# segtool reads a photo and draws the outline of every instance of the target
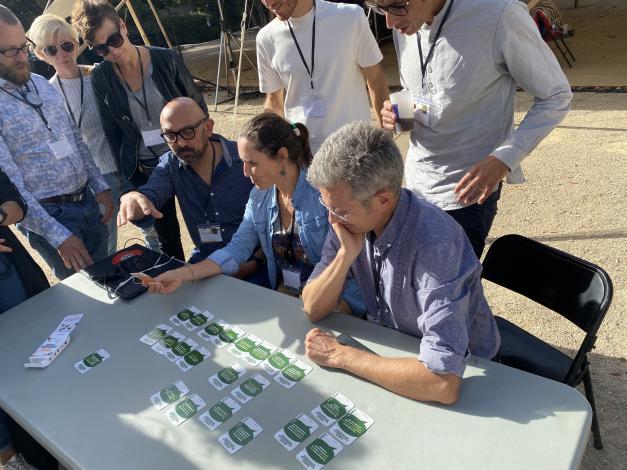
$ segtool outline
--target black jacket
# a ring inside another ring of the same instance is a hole
[[[102,119],[105,134],[114,154],[118,161],[118,167],[123,175],[131,179],[137,170],[137,153],[141,138],[141,133],[133,121],[125,88],[115,73],[113,64],[106,60],[94,67],[91,77],[92,84]],[[207,107],[203,97],[196,87],[189,71],[178,53],[169,49],[154,47],[149,47],[150,55],[153,69],[152,76],[156,85],[166,102],[178,97],[185,96],[196,100],[206,114]]]
[[[41,269],[32,258],[14,234],[8,227],[0,226],[0,239],[5,239],[4,244],[14,250],[10,253],[0,253],[6,260],[14,265],[21,279],[28,297],[36,295],[50,286],[45,275]],[[20,205],[25,214],[27,210],[26,204],[15,187],[10,181],[6,174],[0,170],[0,204],[10,201],[14,201]]]

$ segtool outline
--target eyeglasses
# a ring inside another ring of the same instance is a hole
[[[366,1],[366,4],[371,10],[380,15],[384,15],[387,13],[397,16],[403,16],[407,15],[408,11],[408,6],[410,1],[384,6],[379,5],[373,1]]]
[[[67,41],[56,45],[49,45],[43,48],[43,51],[45,55],[52,57],[56,56],[59,48],[65,52],[70,53],[74,51],[75,47],[75,42]]]
[[[20,47],[6,48],[0,48],[0,54],[4,55],[5,57],[10,58],[17,56],[20,52],[28,54],[31,48],[34,48],[34,44],[31,40],[27,38],[27,42]]]
[[[331,214],[342,221],[343,222],[348,223],[349,212],[347,211],[342,212],[344,213],[339,213],[335,211],[326,205],[323,201],[321,196],[319,196],[319,201],[322,206]]]
[[[195,138],[196,134],[196,129],[201,124],[208,118],[202,118],[198,123],[192,126],[187,126],[183,128],[178,131],[172,131],[164,132],[160,134],[163,139],[166,143],[173,143],[177,141],[178,137],[180,137],[185,140],[191,140]]]
[[[124,38],[119,30],[112,34],[108,37],[105,43],[101,44],[97,44],[90,47],[90,49],[100,56],[105,57],[109,54],[109,47],[116,48],[120,48],[124,42]]]

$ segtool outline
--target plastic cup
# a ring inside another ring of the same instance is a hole
[[[390,99],[396,119],[395,124],[396,132],[400,133],[412,131],[414,127],[413,104],[413,94],[409,91],[402,91],[390,94]]]

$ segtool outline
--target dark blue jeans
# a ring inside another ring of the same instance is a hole
[[[497,203],[500,197],[502,186],[502,182],[497,189],[486,200],[483,204],[475,204],[459,209],[445,211],[450,215],[462,226],[472,246],[477,258],[480,258],[484,249],[486,240],[497,212]]]
[[[107,256],[108,244],[108,231],[106,226],[100,223],[101,213],[92,193],[88,190],[86,196],[81,202],[59,204],[55,203],[45,203],[41,204],[48,214],[82,240],[94,262],[101,260]],[[30,246],[38,252],[54,272],[55,275],[60,281],[73,274],[73,270],[67,268],[58,252],[45,238],[38,234],[19,227],[22,232],[28,239]]]

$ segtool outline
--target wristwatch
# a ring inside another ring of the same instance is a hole
[[[5,210],[0,206],[0,225],[4,224],[4,223],[7,218],[7,214]]]

